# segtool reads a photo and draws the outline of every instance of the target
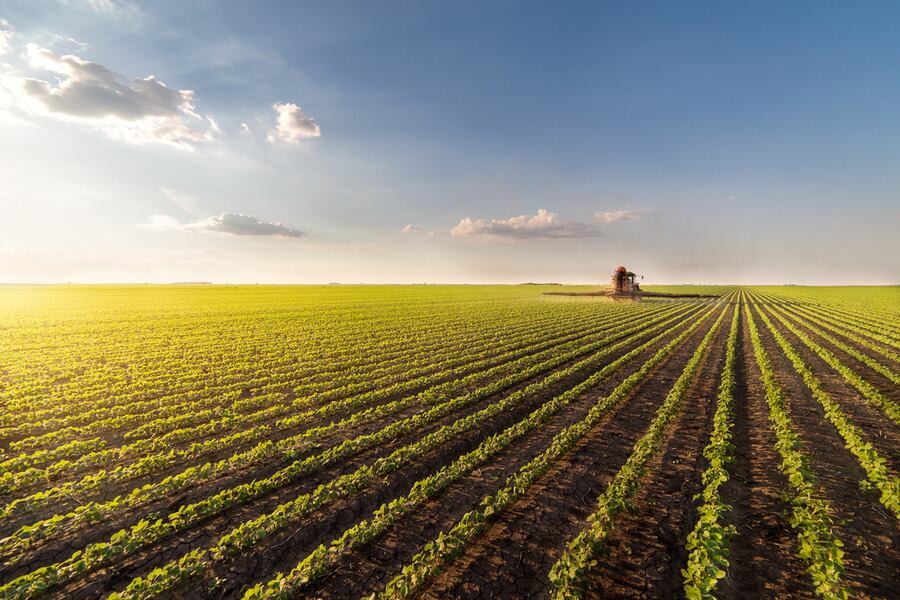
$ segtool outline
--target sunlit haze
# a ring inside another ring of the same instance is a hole
[[[624,264],[651,283],[900,284],[900,3],[601,2],[146,2],[127,0],[6,0],[0,7],[0,282],[170,282],[299,283],[364,282],[430,283],[607,282],[614,266]]]

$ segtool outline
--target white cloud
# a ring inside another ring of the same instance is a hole
[[[277,103],[272,105],[277,115],[275,128],[270,131],[267,138],[271,143],[280,140],[294,144],[299,143],[301,139],[321,136],[321,129],[314,119],[308,116],[298,105],[291,103]]]
[[[596,212],[594,215],[594,219],[599,222],[612,223],[623,221],[636,220],[642,217],[648,211],[645,209],[622,209],[612,211]]]
[[[540,208],[535,215],[522,215],[506,219],[493,219],[489,221],[482,219],[463,218],[457,225],[450,229],[451,236],[511,241],[523,239],[581,238],[599,235],[594,227],[588,224],[564,220],[560,219],[558,214]]]
[[[402,230],[405,233],[412,233],[420,230],[417,226],[410,224],[405,225]]]
[[[11,49],[11,39],[15,34],[14,29],[10,23],[4,19],[0,18],[0,56],[5,54]]]
[[[153,76],[129,81],[102,65],[84,60],[74,55],[60,55],[34,44],[27,44],[26,57],[32,67],[61,75],[57,81],[10,75],[3,79],[19,102],[21,108],[34,114],[83,123],[98,129],[111,136],[132,143],[163,143],[191,149],[196,143],[211,139],[218,129],[215,122],[196,114],[193,91],[171,89]]]
[[[142,225],[143,228],[166,231],[203,232],[219,233],[242,236],[261,236],[302,237],[303,233],[291,227],[278,222],[270,222],[262,221],[250,215],[231,213],[223,213],[217,216],[208,217],[194,222],[182,223],[172,217],[164,215],[151,215],[148,223]]]

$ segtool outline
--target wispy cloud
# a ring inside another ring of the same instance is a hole
[[[184,148],[193,148],[195,144],[212,138],[217,128],[211,119],[196,114],[193,91],[172,89],[152,75],[130,81],[102,65],[84,60],[74,55],[61,55],[32,43],[26,46],[26,57],[33,68],[58,74],[62,78],[55,81],[31,77],[7,76],[3,79],[22,109],[33,114],[84,123],[113,137],[132,143],[162,143]]]
[[[594,218],[596,222],[611,223],[625,221],[636,220],[645,215],[648,211],[642,208],[640,209],[624,209],[609,211],[598,212],[594,213]]]
[[[231,213],[222,213],[217,216],[208,217],[194,222],[182,223],[172,217],[164,215],[151,215],[148,223],[141,226],[144,228],[165,231],[200,232],[216,233],[241,236],[272,236],[297,238],[303,236],[303,232],[278,222],[272,222],[262,221],[251,215]]]
[[[412,224],[407,224],[407,225],[403,227],[402,231],[405,233],[412,233],[420,230],[420,228]]]
[[[0,18],[0,55],[6,54],[11,48],[11,40],[15,34],[15,30],[7,20]]]
[[[321,130],[316,121],[305,113],[298,105],[291,103],[277,103],[272,106],[276,114],[276,126],[268,134],[269,142],[283,141],[289,143],[296,144],[305,138],[315,138],[321,136]]]
[[[600,234],[591,224],[562,220],[557,213],[540,208],[535,215],[522,215],[505,219],[492,219],[492,220],[464,218],[455,226],[449,230],[451,236],[459,238],[471,238],[502,241],[514,241],[530,239],[556,239],[593,237]]]
[[[204,211],[200,210],[200,201],[193,196],[183,191],[163,186],[160,186],[160,190],[165,197],[174,205],[184,212],[195,217],[202,215]]]
[[[114,16],[131,15],[135,15],[140,13],[140,9],[136,3],[130,0],[61,0],[64,4],[84,7],[95,12]]]

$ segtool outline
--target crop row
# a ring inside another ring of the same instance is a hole
[[[714,599],[714,589],[719,580],[726,576],[729,564],[728,555],[729,542],[735,531],[734,525],[724,524],[724,517],[732,508],[724,502],[720,489],[729,479],[728,465],[734,460],[734,448],[732,444],[736,379],[737,341],[739,328],[740,306],[735,306],[730,331],[727,339],[725,362],[718,387],[717,402],[710,439],[703,452],[708,464],[702,475],[703,491],[695,498],[701,502],[697,508],[697,520],[693,529],[688,535],[686,545],[689,554],[686,567],[682,571],[685,595],[689,600]]]
[[[884,346],[893,346],[886,337],[863,333],[858,330],[852,330],[846,321],[836,321],[825,318],[822,314],[807,306],[800,304],[778,303],[779,307],[785,309],[794,316],[804,319],[808,323],[812,323],[857,344],[871,351],[889,359],[894,363],[900,363],[900,355]]]
[[[552,597],[558,600],[582,597],[586,589],[587,579],[592,567],[597,565],[597,556],[612,530],[619,514],[626,509],[630,500],[640,488],[648,469],[648,463],[662,449],[667,426],[678,410],[706,354],[728,311],[726,307],[703,338],[660,406],[646,432],[635,444],[632,452],[597,501],[597,509],[587,518],[587,526],[570,542],[560,558],[554,563],[549,572],[549,578],[553,586]]]
[[[851,329],[857,334],[871,339],[894,348],[900,348],[900,339],[892,326],[893,318],[871,319],[871,314],[864,315],[856,308],[840,307],[820,302],[799,301],[787,299],[782,296],[783,289],[776,295],[755,289],[753,293],[757,303],[774,304],[781,306],[789,306],[794,309],[816,317],[842,329]]]
[[[820,329],[817,325],[821,326],[821,322],[788,308],[781,313],[790,316],[796,323],[800,323],[812,332],[832,345],[846,353],[892,381],[894,383],[900,385],[900,374],[864,353]],[[867,345],[863,339],[848,332],[843,336],[871,350],[874,345]],[[900,364],[900,355],[885,350],[884,355],[896,363]]]
[[[11,448],[15,450],[42,447],[78,436],[86,436],[109,430],[139,425],[125,434],[125,439],[136,439],[160,433],[175,424],[183,424],[189,420],[197,422],[218,416],[226,409],[220,405],[237,398],[241,389],[233,389],[214,394],[206,393],[204,399],[187,401],[170,398],[165,401],[155,400],[138,403],[139,413],[116,414],[117,407],[110,407],[105,411],[98,409],[86,413],[86,425],[68,425],[64,419],[50,419],[43,422],[27,423],[4,430],[3,434],[8,437],[26,435],[30,427],[46,431],[44,435],[37,434],[12,443]],[[295,387],[292,392],[306,395],[298,402],[309,402],[309,395],[316,391],[316,397],[346,395],[380,388],[394,381],[409,381],[415,377],[424,375],[472,360],[469,356],[460,356],[459,349],[472,345],[472,335],[445,342],[441,352],[433,348],[413,356],[401,355],[394,360],[381,363],[377,368],[359,372],[345,369],[339,376],[328,379],[329,392]],[[523,326],[517,331],[520,339],[526,340],[532,330]],[[271,383],[276,374],[267,371],[262,377]],[[247,384],[246,380],[233,387],[244,389]],[[492,349],[489,345],[481,354],[489,354]],[[130,405],[118,406],[119,410],[128,410]],[[280,386],[289,386],[290,382],[279,382]],[[104,415],[103,419],[94,419],[98,414]],[[149,419],[153,419],[152,423],[145,423]],[[572,323],[577,322],[573,316]]]
[[[894,293],[888,288],[859,288],[855,290],[851,288],[835,289],[819,288],[791,289],[783,287],[752,287],[754,294],[765,294],[769,296],[775,296],[778,303],[806,306],[815,310],[832,314],[842,321],[849,318],[881,328],[886,327],[900,334],[900,325],[898,325]],[[878,296],[882,296],[882,302],[877,302]]]
[[[826,598],[844,599],[848,597],[848,591],[842,580],[843,570],[843,542],[832,532],[835,526],[828,502],[819,496],[815,477],[811,470],[800,439],[794,429],[769,357],[763,346],[755,320],[749,307],[745,305],[744,314],[747,321],[755,358],[762,375],[768,409],[768,416],[777,440],[775,447],[782,459],[779,467],[786,477],[791,490],[789,497],[791,527],[797,530],[798,542],[797,554],[806,563],[817,594]]]
[[[792,333],[806,346],[840,375],[846,381],[851,385],[869,402],[883,411],[895,424],[900,425],[900,409],[895,402],[888,398],[857,373],[839,360],[832,352],[818,344],[807,335],[788,321],[775,309],[771,309],[771,313],[786,329]]]
[[[504,430],[485,439],[477,448],[415,483],[409,493],[381,506],[370,519],[360,522],[328,545],[324,544],[304,559],[288,576],[278,576],[278,582],[269,584],[266,589],[278,589],[285,598],[305,583],[320,575],[342,555],[357,545],[370,541],[382,533],[385,529],[457,480],[494,456],[514,441],[542,426],[553,415],[623,366],[670,334],[668,329],[628,352],[591,375],[585,380],[543,404],[525,418]],[[273,534],[271,517],[263,517],[238,528],[222,537],[209,554],[199,551],[152,572],[146,579],[138,578],[131,583],[124,594],[116,596],[119,600],[126,598],[141,598],[157,595],[189,576],[198,572],[212,561],[221,561],[233,555],[251,550],[263,538]],[[344,484],[348,493],[366,484],[357,477],[349,476]],[[313,493],[309,503],[301,501],[302,511],[292,516],[296,519],[308,513],[318,504],[313,501]],[[327,494],[335,498],[347,494],[340,490],[341,484]],[[359,473],[368,481],[368,471]],[[263,594],[263,588],[259,587],[257,593]],[[279,509],[269,515],[277,515]],[[377,472],[377,463],[372,468]],[[285,525],[279,522],[278,529]]]
[[[16,597],[29,597],[50,585],[65,581],[87,570],[96,568],[178,531],[187,529],[199,521],[294,481],[313,470],[340,460],[367,448],[376,446],[410,433],[422,425],[470,403],[477,394],[469,394],[443,403],[415,416],[395,422],[377,432],[346,440],[336,447],[295,462],[267,478],[229,488],[193,504],[184,506],[167,517],[154,522],[142,521],[113,535],[108,542],[92,544],[63,562],[38,569],[0,587],[0,593],[11,593]],[[338,478],[317,489],[315,496],[305,495],[279,508],[263,522],[248,524],[233,537],[243,537],[249,529],[258,532],[279,527],[296,513],[305,511],[329,498],[329,493],[339,488],[349,491],[356,488],[350,484],[361,485],[396,469],[425,452],[438,446],[462,432],[475,428],[488,419],[520,403],[556,383],[590,368],[615,349],[630,344],[630,339],[613,346],[506,397],[471,415],[444,426],[415,443],[396,450],[390,456],[377,460],[375,465],[362,467],[353,479]],[[491,392],[504,389],[506,381],[498,381],[490,386]],[[619,335],[625,337],[645,328],[638,325]],[[91,521],[104,517],[95,510],[90,513]]]
[[[261,461],[289,460],[297,454],[298,448],[306,447],[313,439],[334,428],[347,426],[410,406],[437,404],[481,381],[489,380],[509,371],[504,364],[484,372],[477,372],[461,379],[437,386],[411,397],[398,399],[385,405],[377,406],[339,422],[315,428],[276,443],[268,438],[251,449],[210,465],[189,468],[181,474],[168,478],[159,485],[169,493],[190,484],[195,485],[200,482]],[[554,368],[565,361],[584,355],[618,334],[619,329],[630,324],[631,320],[626,320],[617,328],[611,328],[600,341],[585,345],[577,340],[547,350],[549,356],[526,357],[512,363],[513,375],[502,380],[509,385],[514,385],[537,373]],[[115,479],[125,479],[129,474],[129,467],[91,475],[78,482],[59,486],[10,503],[2,514],[6,517],[41,506],[51,497],[70,497],[76,491],[83,492],[93,489],[101,489]],[[135,506],[139,499],[143,502],[156,491],[151,487],[145,486],[127,496],[122,504]],[[653,312],[637,320],[638,326],[651,324],[670,315],[665,312],[657,317]],[[161,469],[167,462],[164,454],[160,459],[152,457]],[[331,413],[327,405],[316,410],[326,416]],[[84,505],[75,510],[88,514],[87,509],[92,505]],[[316,411],[306,414],[310,421],[316,416]],[[294,420],[288,426],[295,427],[300,423]],[[0,542],[0,548],[5,548],[6,539]],[[31,538],[31,525],[26,530]],[[476,395],[471,395],[473,400],[481,398]]]
[[[371,370],[387,360],[407,355],[418,347],[421,352],[434,352],[458,336],[446,336],[448,329],[466,331],[472,339],[490,339],[503,331],[527,330],[526,323],[513,319],[506,321],[493,315],[482,324],[477,315],[459,315],[453,319],[431,317],[418,324],[407,319],[394,323],[386,323],[383,331],[376,329],[360,337],[349,336],[328,342],[327,352],[318,351],[320,343],[306,342],[305,347],[292,345],[290,355],[278,351],[278,346],[269,349],[252,363],[257,372],[265,374],[262,378],[251,377],[245,368],[235,368],[231,357],[241,348],[234,348],[225,353],[221,348],[223,341],[220,336],[210,336],[204,343],[204,347],[215,348],[217,352],[229,357],[226,370],[220,363],[212,373],[205,369],[194,369],[196,382],[208,381],[211,374],[221,378],[222,372],[234,371],[239,377],[232,378],[236,385],[257,379],[261,382],[278,378],[281,373],[294,374],[308,358],[313,368],[299,369],[307,378],[318,375],[326,380],[332,375],[354,369],[352,363],[342,364],[338,360],[343,352],[360,363],[358,373],[363,374],[365,369]],[[189,365],[196,361],[203,365],[202,357],[184,356],[166,346],[155,356],[150,348],[141,348],[141,360],[157,365],[160,383],[169,389],[174,385],[185,393],[195,386],[185,387],[184,365]],[[98,383],[101,397],[90,397],[74,405],[54,395],[52,403],[40,402],[38,412],[67,410],[86,411],[98,408],[107,408],[129,402],[128,397],[116,388],[123,378],[112,376]],[[5,418],[17,423],[30,420],[14,408],[15,402],[9,401]],[[108,354],[113,351],[109,344],[104,344],[102,362],[97,367],[115,362]],[[144,376],[132,384],[139,384],[144,388],[155,379]],[[77,378],[79,396],[86,392],[82,376]],[[122,337],[127,349],[133,351],[131,339]],[[546,315],[528,321],[536,323],[546,320]],[[404,325],[400,332],[392,328]],[[249,357],[238,354],[244,362]]]
[[[191,377],[185,371],[195,360],[204,363],[198,349],[215,348],[218,355],[247,361],[248,357],[241,354],[242,347],[230,345],[220,336],[208,336],[218,328],[234,327],[231,321],[208,323],[205,329],[192,322],[190,331],[208,335],[201,340],[202,345],[189,351],[184,343],[172,343],[179,332],[173,322],[167,320],[160,323],[168,329],[160,329],[159,340],[154,340],[153,331],[141,331],[141,358],[143,363],[154,366],[157,378],[143,371],[139,380],[124,378],[96,369],[106,365],[116,366],[120,359],[134,360],[133,340],[124,332],[93,333],[94,340],[100,336],[113,342],[102,345],[103,356],[90,365],[92,369],[66,385],[77,383],[79,397],[86,395],[84,399],[73,404],[55,394],[52,408],[40,402],[35,412],[113,406],[135,396],[121,387],[136,383],[144,387],[149,383],[162,385],[172,393],[188,391],[210,375],[203,369],[195,369]],[[309,359],[317,359],[300,371],[307,376],[336,372],[332,366],[347,370],[355,363],[363,368],[378,364],[381,358],[390,359],[395,354],[403,354],[425,342],[432,345],[445,340],[447,329],[479,320],[476,315],[458,315],[455,319],[438,318],[431,312],[418,313],[416,318],[384,323],[379,327],[371,327],[363,339],[349,334],[329,341],[325,356],[321,351],[320,344],[305,340],[301,335],[306,329],[297,330],[296,319],[290,323],[299,343],[282,348],[291,352],[272,352],[256,357],[252,364],[257,367],[260,358],[265,359],[262,370],[266,373],[294,372]],[[17,362],[34,368],[45,362],[59,364],[59,356],[43,356],[44,348],[40,348],[36,356]],[[21,420],[20,410],[34,410],[33,406],[23,400],[10,400],[8,413]],[[504,322],[491,315],[475,331],[492,329]],[[229,368],[243,375],[235,381],[245,381],[247,372],[230,361]],[[83,379],[92,373],[102,378],[92,384]],[[243,316],[242,321],[254,318],[251,313]],[[17,391],[28,385],[20,380]],[[329,366],[325,373],[321,372],[323,364]],[[123,326],[133,329],[134,323]],[[318,359],[328,359],[319,365]]]
[[[862,333],[896,349],[900,349],[900,338],[897,328],[891,325],[892,321],[887,319],[873,319],[865,317],[854,310],[840,310],[819,304],[817,305],[803,305],[807,310],[811,310],[821,318],[846,326],[852,326]]]
[[[468,512],[451,528],[426,544],[377,597],[384,598],[404,598],[409,596],[438,572],[444,562],[458,555],[468,543],[480,535],[490,520],[507,508],[564,456],[610,411],[626,399],[632,390],[648,378],[651,372],[673,353],[685,339],[701,326],[712,313],[711,307],[688,328],[660,349],[634,373],[625,379],[609,394],[595,403],[586,416],[558,433],[543,452],[527,463],[496,492],[482,500],[478,508]]]
[[[62,460],[44,469],[34,467],[19,473],[9,470],[0,479],[0,491],[8,492],[34,481],[57,480],[64,475],[87,467],[96,468],[116,463],[126,458],[144,456],[170,448],[179,441],[195,439],[206,433],[239,432],[221,438],[193,444],[190,448],[181,451],[169,450],[168,464],[174,464],[180,460],[197,459],[219,448],[226,438],[230,443],[245,440],[268,438],[273,431],[271,427],[255,428],[257,435],[249,436],[243,430],[260,422],[288,414],[297,409],[277,404],[250,414],[237,413],[193,427],[177,429],[159,436],[143,439],[124,446],[99,450],[84,454],[75,461]],[[529,346],[515,345],[522,341],[517,338],[508,351],[505,346],[470,356],[471,363],[415,381],[421,386],[431,386],[441,379],[458,379],[470,371],[478,373],[491,368],[497,363],[503,364],[524,354],[543,350],[551,346],[601,332],[609,320],[604,320],[587,329],[561,337],[553,337],[560,332],[556,329],[533,335]],[[410,386],[398,384],[387,388],[356,395],[349,398],[330,402],[319,409],[311,409],[278,421],[277,429],[285,429],[308,422],[312,418],[323,418],[357,406],[364,406],[400,393]],[[126,469],[139,474],[148,473],[145,468],[138,464]],[[255,397],[266,404],[271,404],[274,398]],[[122,471],[122,477],[110,476],[114,479],[121,479],[128,474]]]
[[[868,482],[881,492],[880,502],[900,520],[900,478],[890,474],[885,460],[864,437],[859,428],[852,424],[838,405],[822,387],[820,382],[764,312],[757,308],[759,316],[773,336],[776,342],[810,391],[813,397],[822,406],[826,418],[837,430],[843,439],[846,447],[857,459],[867,476]]]

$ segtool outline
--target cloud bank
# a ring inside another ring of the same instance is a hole
[[[204,218],[194,222],[186,223],[181,223],[172,217],[164,215],[151,215],[149,222],[142,227],[149,229],[168,231],[199,232],[215,233],[242,236],[257,236],[302,237],[304,233],[279,222],[270,222],[262,221],[250,215],[231,213],[221,213],[220,215]]]
[[[293,144],[298,144],[302,139],[321,137],[321,130],[316,121],[305,113],[298,105],[291,103],[277,103],[272,106],[276,114],[276,126],[267,134],[270,142],[282,141]]]
[[[10,76],[4,78],[23,108],[39,115],[85,123],[111,136],[132,143],[163,143],[191,149],[196,143],[211,139],[217,128],[211,119],[202,117],[196,113],[192,91],[171,89],[152,75],[130,81],[100,64],[90,62],[73,55],[60,55],[30,42],[26,47],[25,55],[31,67],[60,75],[53,81],[41,78]]]
[[[594,215],[594,219],[599,222],[608,223],[612,223],[632,220],[636,220],[642,217],[648,211],[645,209],[623,209],[611,211],[597,212]]]
[[[470,238],[503,241],[514,241],[530,239],[560,239],[593,237],[599,235],[598,231],[589,224],[559,219],[559,214],[540,208],[535,215],[522,215],[505,219],[493,219],[489,221],[484,219],[463,218],[458,224],[449,230],[450,235],[459,238]]]

